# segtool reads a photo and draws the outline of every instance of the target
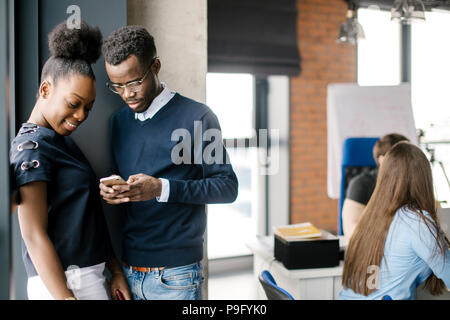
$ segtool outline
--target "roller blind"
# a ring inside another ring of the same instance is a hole
[[[208,72],[237,72],[250,73],[258,75],[284,75],[295,76],[299,75],[301,61],[297,41],[297,13],[296,0],[208,0]]]

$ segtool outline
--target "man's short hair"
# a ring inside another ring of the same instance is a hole
[[[142,66],[148,66],[156,55],[156,49],[154,39],[143,26],[125,26],[111,33],[105,40],[102,46],[102,52],[105,60],[108,64],[116,66],[126,60],[131,54],[135,55]]]
[[[391,148],[394,145],[398,142],[403,141],[408,141],[410,140],[406,137],[400,134],[395,133],[391,133],[382,137],[376,142],[374,147],[373,150],[373,155],[376,162],[379,167],[378,157],[380,156],[384,156]]]

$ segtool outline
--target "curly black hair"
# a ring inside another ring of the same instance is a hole
[[[102,52],[106,62],[111,65],[117,65],[123,62],[131,55],[135,55],[142,66],[146,66],[150,64],[153,59],[156,55],[156,49],[153,37],[149,34],[147,30],[141,26],[125,26],[111,33],[105,40],[102,47]]]
[[[48,37],[48,42],[51,56],[46,62],[43,68],[41,76],[41,81],[49,78],[55,83],[60,79],[72,73],[80,74],[91,78],[95,80],[95,76],[93,71],[91,65],[97,61],[101,54],[102,34],[98,27],[91,27],[86,22],[82,21],[79,29],[69,29],[65,21],[56,26],[50,33]]]

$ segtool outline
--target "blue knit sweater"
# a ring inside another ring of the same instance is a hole
[[[155,177],[168,179],[170,186],[170,192],[167,204],[154,200],[126,204],[126,214],[123,233],[123,249],[122,258],[128,265],[154,267],[176,267],[200,261],[203,257],[203,237],[206,226],[206,203],[229,203],[236,199],[238,191],[238,182],[229,160],[221,139],[210,138],[220,127],[216,116],[208,107],[177,93],[154,117],[143,122],[136,120],[134,112],[126,106],[112,116],[110,130],[113,171],[126,179],[132,175],[141,173]],[[222,153],[224,159],[217,159],[209,165],[211,157],[220,157]]]

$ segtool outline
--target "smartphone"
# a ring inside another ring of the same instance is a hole
[[[116,292],[116,296],[118,300],[125,300],[123,296],[123,295],[119,289],[116,289],[115,294]]]
[[[108,187],[112,187],[114,185],[126,185],[127,183],[123,178],[117,175],[112,175],[114,176],[107,177],[100,179],[100,182],[104,184],[104,185]]]

